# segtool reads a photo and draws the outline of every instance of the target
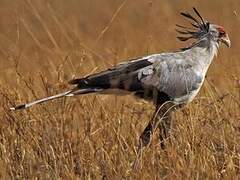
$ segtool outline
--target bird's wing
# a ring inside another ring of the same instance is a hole
[[[118,65],[105,71],[85,77],[86,78],[75,79],[69,82],[71,84],[76,84],[79,88],[80,89],[94,89],[99,90],[116,89],[120,89],[130,91],[135,91],[142,88],[142,84],[141,79],[145,78],[144,77],[152,72],[152,66],[153,62],[151,58],[149,57],[142,57],[144,58],[136,59],[132,60],[125,63],[118,64]]]
[[[153,65],[154,70],[153,68],[154,73],[150,76],[149,76],[144,79],[142,79],[143,84],[147,86],[151,86],[155,87],[159,90],[158,91],[166,93],[167,95],[173,99],[181,97],[185,95],[189,94],[200,87],[203,79],[203,77],[196,72],[191,64],[191,62],[185,59],[181,56],[181,53],[178,57],[178,53],[174,53],[172,54],[165,55],[158,57],[162,60],[155,60],[154,64]]]

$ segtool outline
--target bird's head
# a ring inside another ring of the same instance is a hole
[[[192,44],[189,48],[184,48],[187,49],[188,49],[196,45],[204,39],[208,39],[214,41],[218,43],[220,42],[224,43],[227,47],[230,47],[231,46],[231,42],[228,35],[222,26],[216,25],[217,24],[212,24],[204,20],[200,14],[196,9],[197,8],[193,8],[194,11],[198,17],[198,18],[193,17],[191,14],[182,12],[181,15],[192,21],[190,22],[193,27],[192,28],[179,25],[175,25],[179,28],[175,30],[183,36],[176,37],[182,41],[186,41],[190,39],[196,39],[197,41]]]
[[[224,43],[227,47],[231,47],[231,42],[228,35],[222,26],[217,25],[213,24],[210,24],[209,31],[209,35],[212,36],[212,37],[215,41]]]

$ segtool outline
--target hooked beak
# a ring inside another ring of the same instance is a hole
[[[221,37],[220,41],[226,45],[226,46],[230,48],[231,46],[231,42],[228,35],[226,34],[225,36]]]

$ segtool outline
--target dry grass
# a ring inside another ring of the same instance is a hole
[[[62,0],[16,1],[0,0],[0,101],[0,178],[5,179],[13,178],[20,179],[127,179],[235,179],[240,177],[240,64],[239,54],[240,40],[239,34],[240,24],[240,2],[235,0],[217,0],[196,2],[188,1],[183,2],[154,0],[150,1],[139,0],[138,2],[124,0],[90,1]],[[141,170],[133,171],[131,166],[136,156],[136,148],[140,134],[146,125],[154,110],[152,105],[129,96],[124,97],[97,95],[89,95],[73,98],[63,99],[37,106],[25,111],[11,112],[7,109],[13,104],[28,101],[68,89],[67,81],[76,76],[81,76],[101,70],[128,58],[165,51],[175,50],[182,46],[175,38],[174,25],[183,21],[179,16],[179,11],[189,9],[193,6],[198,7],[204,16],[212,22],[223,25],[229,33],[233,45],[231,49],[221,48],[219,56],[215,60],[209,71],[207,79],[201,92],[193,103],[184,109],[174,114],[174,124],[170,140],[165,150],[160,149],[156,136],[149,147],[145,150],[141,158]]]

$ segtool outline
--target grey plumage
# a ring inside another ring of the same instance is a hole
[[[152,119],[140,137],[140,144],[146,146],[150,140],[149,131],[151,135],[157,124],[162,127],[167,127],[165,130],[165,134],[170,134],[166,132],[170,129],[171,113],[175,108],[172,108],[169,112],[165,113],[165,112],[172,107],[165,106],[166,102],[171,102],[171,106],[182,106],[192,101],[199,91],[203,83],[207,70],[218,50],[220,41],[230,47],[230,41],[227,34],[221,26],[215,25],[205,21],[200,15],[194,7],[194,11],[200,20],[187,13],[182,13],[180,14],[189,19],[193,28],[188,28],[177,24],[177,30],[182,36],[177,37],[182,41],[192,39],[197,40],[188,47],[184,48],[177,52],[156,54],[136,59],[120,64],[115,67],[102,72],[78,79],[74,79],[69,83],[75,86],[72,90],[53,96],[30,103],[21,105],[11,108],[11,110],[24,109],[36,104],[66,96],[71,96],[95,92],[102,93],[117,92],[114,90],[122,90],[133,94],[138,97],[153,101],[156,106],[156,111],[155,115],[159,117]],[[156,119],[159,121],[166,119],[164,123],[156,123]],[[163,108],[159,111],[159,107]]]

